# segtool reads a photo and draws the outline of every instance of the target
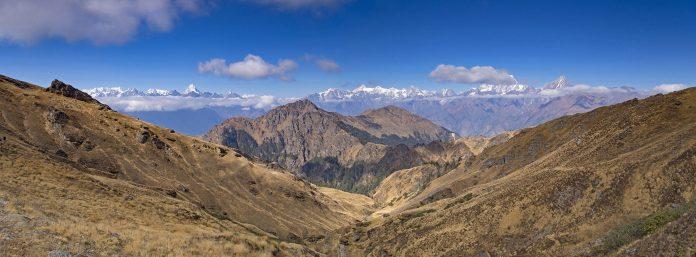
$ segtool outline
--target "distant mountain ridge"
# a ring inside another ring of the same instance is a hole
[[[224,94],[201,91],[198,90],[194,84],[190,84],[185,91],[181,93],[173,89],[159,89],[151,88],[143,91],[133,88],[111,87],[99,87],[85,90],[85,92],[95,98],[116,97],[143,96],[174,96],[195,97],[218,98],[241,98],[242,96],[236,93],[228,92]]]
[[[462,136],[491,136],[507,131],[511,131],[536,125],[560,116],[584,112],[603,106],[609,105],[635,98],[642,98],[649,95],[649,92],[641,91],[628,87],[613,88],[571,84],[563,75],[541,88],[518,84],[512,85],[483,85],[457,94],[452,90],[431,91],[414,88],[403,89],[361,86],[353,90],[330,89],[307,97],[323,109],[353,116],[363,110],[389,105],[401,107],[413,113],[427,118],[435,123],[455,132]]]
[[[352,90],[332,88],[305,97],[323,109],[346,115],[358,115],[369,109],[375,109],[390,105],[394,105],[426,118],[462,136],[491,136],[504,132],[533,126],[560,116],[588,111],[598,107],[612,104],[635,98],[643,98],[655,92],[637,90],[630,87],[598,87],[571,83],[566,77],[562,76],[557,79],[539,88],[521,84],[503,85],[484,84],[462,92],[457,92],[451,89],[433,90],[425,90],[414,87],[400,88],[362,85]],[[110,88],[95,88],[85,92],[118,110],[151,122],[169,127],[186,134],[199,135],[226,119],[237,116],[243,116],[253,118],[263,114],[272,108],[297,100],[292,98],[279,98],[271,96],[244,95],[228,92],[223,94],[200,91],[191,84],[183,93],[175,90],[151,89],[143,91],[134,89]]]

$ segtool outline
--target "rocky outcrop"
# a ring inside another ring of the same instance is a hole
[[[68,97],[73,98],[85,102],[99,104],[102,108],[111,109],[106,105],[101,103],[92,97],[88,94],[79,90],[70,85],[58,80],[53,80],[50,86],[45,91],[58,94]]]

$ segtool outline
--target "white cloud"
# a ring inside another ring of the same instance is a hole
[[[18,1],[8,0],[0,0],[0,39],[23,44],[35,42],[47,38],[61,38],[71,42],[84,40],[99,44],[119,44],[131,40],[143,25],[154,31],[167,31],[173,28],[178,18],[184,13],[198,12],[206,5],[208,0],[22,0]]]
[[[252,107],[258,109],[267,109],[293,101],[295,98],[279,98],[272,96],[264,95],[260,96],[252,95],[246,95],[240,98],[213,98],[195,97],[173,96],[139,96],[117,97],[103,97],[98,100],[119,111],[131,112],[138,111],[172,111],[184,109],[191,109],[195,110],[208,107],[222,107],[239,106],[245,108]]]
[[[689,87],[691,87],[683,84],[662,84],[657,86],[653,88],[653,90],[660,93],[668,93],[685,89]]]
[[[249,1],[265,5],[275,6],[282,9],[294,9],[309,8],[332,7],[336,7],[351,1],[353,0],[249,0]]]
[[[330,73],[339,72],[341,71],[341,67],[333,60],[327,58],[306,54],[302,59],[305,61],[312,62],[315,66],[323,71]]]
[[[562,88],[552,89],[542,89],[538,94],[545,96],[556,96],[576,94],[616,94],[638,92],[634,89],[629,87],[615,87],[597,86],[593,86],[582,84],[576,84],[578,85],[567,86]]]
[[[506,85],[517,84],[517,80],[505,71],[496,69],[490,66],[475,66],[469,69],[465,67],[442,64],[439,64],[429,75],[430,78],[441,83],[449,82],[465,84],[481,83],[499,85],[503,84]]]
[[[297,68],[297,63],[288,59],[279,60],[276,65],[267,62],[260,57],[249,53],[244,59],[244,60],[228,64],[225,59],[215,58],[205,62],[199,63],[198,70],[201,73],[211,73],[220,76],[227,76],[232,78],[236,78],[249,80],[256,79],[262,79],[271,77],[275,77],[284,81],[289,81],[293,80],[292,75],[288,74]]]

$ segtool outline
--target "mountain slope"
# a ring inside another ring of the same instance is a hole
[[[203,137],[209,141],[226,145],[266,161],[274,163],[303,175],[315,183],[349,190],[366,192],[373,188],[379,180],[393,171],[413,166],[422,161],[417,152],[408,147],[437,140],[448,140],[452,133],[421,117],[413,115],[399,108],[389,107],[368,111],[358,116],[346,116],[321,110],[308,100],[300,100],[271,110],[266,114],[255,119],[239,117],[228,120],[217,126]]]
[[[280,242],[273,236],[253,227],[225,219],[216,218],[192,203],[171,197],[161,192],[115,179],[92,175],[68,161],[48,155],[40,149],[15,138],[3,129],[0,133],[0,222],[2,241],[0,252],[5,256],[72,256],[92,255],[101,256],[168,256],[195,255],[218,256],[246,256],[250,255],[265,256],[277,255],[284,256],[313,256],[313,251],[301,245]]]
[[[642,100],[633,100],[612,106],[599,108],[587,113],[563,117],[529,129],[524,129],[507,142],[488,148],[468,163],[436,179],[416,197],[394,208],[389,217],[376,219],[369,223],[346,230],[344,236],[334,242],[337,246],[336,251],[355,256],[485,256],[592,256],[610,254],[622,245],[611,244],[614,233],[633,221],[659,213],[669,213],[672,208],[689,205],[696,195],[696,89],[688,89],[667,95],[658,95]],[[659,231],[662,223],[653,223],[656,227],[648,231]],[[643,246],[634,249],[656,249]]]
[[[3,142],[20,142],[4,150],[16,155],[18,159],[30,161],[40,156],[74,168],[65,172],[82,174],[102,180],[106,178],[162,196],[188,204],[196,213],[204,213],[218,220],[229,220],[266,233],[267,237],[296,242],[301,242],[306,239],[314,240],[329,231],[341,226],[345,226],[370,212],[361,205],[356,205],[340,200],[351,198],[347,195],[337,200],[323,194],[319,188],[286,172],[269,169],[263,165],[252,162],[242,155],[226,147],[213,144],[146,123],[112,111],[105,106],[87,99],[77,99],[62,96],[36,86],[0,76],[0,126]],[[4,195],[11,199],[13,195],[31,195],[27,184],[8,185],[9,181],[3,181]],[[21,176],[22,169],[2,169],[9,176]],[[66,95],[80,95],[76,89],[68,86]],[[96,211],[86,204],[85,210]],[[43,162],[33,162],[39,165]]]
[[[378,210],[374,212],[371,216],[387,215],[410,201],[426,188],[434,180],[452,170],[471,161],[472,158],[486,148],[503,143],[516,134],[516,132],[507,132],[489,138],[479,137],[460,138],[452,142],[446,143],[442,143],[434,142],[430,144],[416,149],[430,148],[431,150],[426,150],[431,154],[423,154],[434,158],[421,165],[394,172],[381,181],[377,187],[372,197]],[[449,196],[449,191],[445,190],[438,195],[429,199],[430,202],[435,198]],[[434,151],[433,148],[443,148],[439,151]]]

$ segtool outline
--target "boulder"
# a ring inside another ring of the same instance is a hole
[[[64,158],[68,158],[67,154],[66,153],[66,152],[61,149],[60,149],[56,151],[55,154],[60,157]]]
[[[68,115],[61,111],[53,108],[52,108],[46,113],[46,117],[48,121],[55,124],[59,124],[63,125],[67,123],[69,119]]]
[[[147,141],[150,137],[150,132],[148,131],[143,131],[139,133],[137,138],[139,143],[143,144],[143,143],[147,142]]]

